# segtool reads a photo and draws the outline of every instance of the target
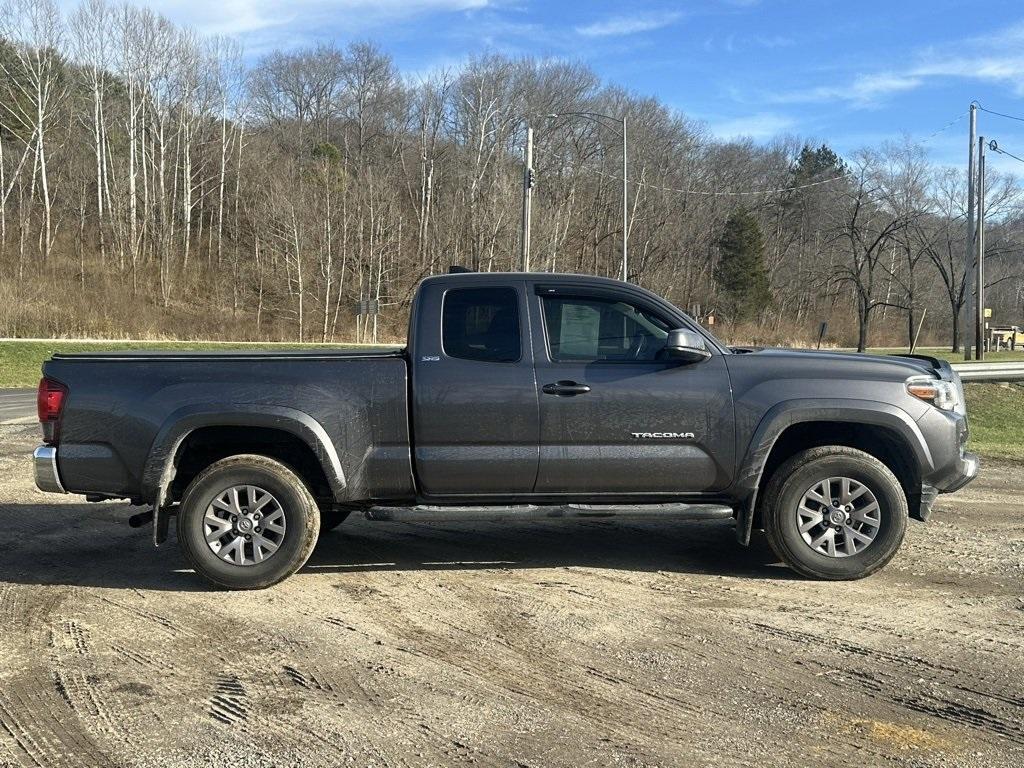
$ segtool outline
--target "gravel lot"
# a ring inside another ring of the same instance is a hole
[[[988,463],[976,484],[942,501],[931,524],[912,523],[902,553],[884,572],[858,583],[825,584],[801,580],[776,563],[761,539],[747,551],[735,545],[730,523],[612,522],[410,524],[352,520],[323,538],[308,567],[283,585],[257,594],[212,591],[186,568],[173,542],[154,551],[147,530],[131,530],[125,504],[90,505],[33,490],[28,455],[37,440],[36,426],[0,426],[0,631],[0,766],[244,766],[559,765],[1024,766],[1024,473],[1019,465]]]

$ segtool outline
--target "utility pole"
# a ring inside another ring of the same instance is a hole
[[[527,273],[530,269],[530,237],[531,221],[532,189],[534,184],[533,155],[533,128],[527,127],[526,146],[524,160],[522,234],[521,270]]]
[[[622,122],[622,184],[623,224],[622,257],[622,281],[628,281],[628,246],[629,224],[628,185],[627,132],[626,117],[623,113]]]
[[[965,257],[964,290],[965,303],[962,314],[963,320],[960,324],[964,347],[964,360],[971,360],[971,341],[968,329],[972,314],[970,310],[972,298],[971,284],[973,277],[973,263],[975,247],[975,193],[976,163],[975,155],[977,140],[977,105],[973,101],[970,105],[969,136],[969,157],[968,180],[967,244]]]
[[[975,299],[976,306],[975,325],[975,359],[980,361],[985,359],[985,347],[984,332],[985,320],[984,316],[985,294],[984,271],[985,227],[986,161],[986,151],[985,138],[980,137],[978,147],[977,218],[978,216],[977,235],[976,272],[975,277],[976,284]]]

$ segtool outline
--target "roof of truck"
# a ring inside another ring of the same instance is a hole
[[[430,276],[423,281],[439,281],[456,280],[460,281],[477,279],[482,280],[502,279],[515,280],[539,280],[557,282],[571,282],[592,284],[603,283],[612,286],[622,286],[644,290],[635,284],[612,278],[585,274],[571,273],[558,273],[533,271],[529,272],[479,272],[468,271],[439,274]]]

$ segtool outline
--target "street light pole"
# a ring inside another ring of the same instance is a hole
[[[964,310],[962,314],[961,333],[963,337],[964,351],[964,360],[971,360],[971,341],[969,327],[972,314],[971,309],[972,294],[971,287],[973,276],[973,262],[975,250],[975,193],[977,130],[977,106],[973,101],[970,106],[969,133],[969,155],[967,204],[968,208],[967,217],[967,245],[965,257],[964,286]]]
[[[975,302],[975,359],[981,361],[985,359],[984,330],[985,321],[984,316],[985,294],[984,271],[985,230],[986,162],[986,146],[984,137],[980,137],[978,147],[977,216],[977,239],[976,270],[975,279],[976,283]]]
[[[627,136],[626,115],[622,116],[622,190],[623,218],[622,251],[622,281],[628,281],[628,230],[629,226],[628,205],[628,169]]]
[[[521,269],[524,273],[530,270],[530,239],[532,204],[532,190],[534,181],[533,160],[533,129],[527,126],[526,141],[526,147],[524,159],[522,232]]]

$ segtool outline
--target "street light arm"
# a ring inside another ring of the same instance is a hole
[[[551,113],[545,116],[550,119],[555,119],[561,117],[570,117],[574,116],[587,118],[604,126],[621,136],[622,132],[607,124],[600,123],[600,120],[608,120],[620,124],[624,124],[625,117],[620,118],[600,113],[585,111],[569,111],[571,112]]]

